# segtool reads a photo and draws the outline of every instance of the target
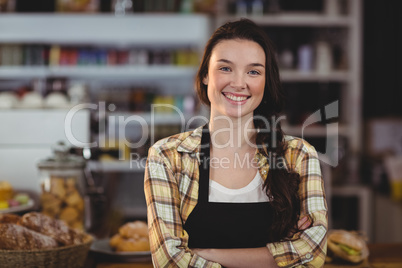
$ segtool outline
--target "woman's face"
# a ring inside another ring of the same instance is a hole
[[[235,39],[231,40],[225,40],[220,42],[213,48],[209,63],[208,73],[203,81],[207,86],[207,94],[211,104],[211,116],[227,116],[231,118],[241,118],[248,119],[253,116],[253,112],[261,102],[264,94],[265,78],[265,53],[261,46],[255,42],[247,40]]]

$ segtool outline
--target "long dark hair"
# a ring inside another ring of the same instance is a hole
[[[257,129],[267,130],[270,126],[270,131],[261,131],[257,133],[256,140],[259,152],[269,159],[278,163],[285,160],[285,153],[287,149],[287,144],[284,139],[284,134],[281,128],[280,122],[275,120],[283,109],[283,94],[279,76],[279,72],[273,44],[266,34],[264,30],[248,19],[239,19],[241,20],[227,23],[217,29],[213,34],[206,45],[204,53],[196,78],[196,89],[199,99],[208,106],[210,106],[210,101],[207,95],[207,85],[203,84],[203,79],[207,76],[208,72],[209,63],[213,48],[221,41],[228,40],[239,39],[253,41],[259,44],[265,52],[266,79],[263,98],[261,104],[254,110],[254,124]],[[270,169],[264,184],[264,188],[271,201],[271,204],[274,210],[274,221],[270,229],[270,241],[277,241],[289,239],[289,235],[298,231],[297,224],[300,214],[300,200],[298,193],[300,178],[299,174],[293,171],[288,164],[288,169],[278,167],[270,164]],[[275,124],[267,126],[270,120],[274,120]]]

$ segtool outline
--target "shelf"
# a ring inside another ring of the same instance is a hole
[[[348,130],[347,126],[332,125],[328,127],[322,126],[308,126],[304,129],[300,126],[296,126],[292,125],[282,124],[283,129],[286,134],[303,138],[304,137],[323,137],[330,136],[347,135]]]
[[[87,162],[87,166],[91,171],[102,172],[144,172],[145,168],[146,167],[141,165],[145,165],[145,159],[142,161],[137,162],[133,161],[133,162],[123,160],[105,161],[89,161]]]
[[[20,66],[0,67],[0,79],[14,79],[37,78],[44,78],[54,76],[62,77],[80,78],[103,79],[123,78],[128,79],[141,79],[139,78],[150,79],[172,77],[187,77],[195,75],[197,68],[190,66],[162,65],[150,65],[146,66],[53,66],[49,67],[45,66],[30,67]]]
[[[253,15],[246,16],[259,25],[264,26],[279,26],[300,27],[304,26],[315,27],[325,27],[329,26],[334,27],[347,27],[351,25],[351,18],[346,16],[328,16],[318,13],[288,13],[270,14],[266,14],[263,16],[251,16]],[[220,16],[217,23],[222,24],[223,22],[236,20],[240,18],[240,16],[232,15],[226,16]]]
[[[192,45],[199,47],[204,45],[209,36],[209,20],[208,16],[199,14],[183,15],[171,14],[138,14],[120,17],[108,14],[103,15],[99,14],[88,15],[72,14],[2,14],[0,17],[0,43],[35,43],[44,44],[48,43],[55,44],[76,44],[116,45],[125,46],[133,45],[160,46],[166,47],[170,45],[175,46]]]
[[[136,79],[143,78],[148,79],[158,77],[186,77],[195,75],[197,71],[197,67],[187,66],[163,65],[133,66],[92,66],[53,66],[49,67],[45,66],[6,66],[0,67],[0,79],[13,79],[36,78],[42,78],[54,76],[59,76],[80,78],[103,79],[123,78],[128,79]],[[285,82],[346,82],[350,80],[349,72],[345,71],[335,71],[328,73],[306,72],[305,73],[297,71],[283,70],[281,73],[281,79]]]
[[[166,113],[156,112],[154,115],[150,112],[108,112],[108,117],[118,117],[122,116],[125,118],[127,118],[131,116],[141,117],[147,124],[151,124],[151,127],[153,124],[157,125],[166,124],[164,125],[171,124],[178,124],[185,125],[186,122],[191,119],[194,115],[190,114],[184,114],[183,112],[179,113],[178,111],[175,111],[170,113]],[[118,122],[118,119],[116,119],[115,122]]]
[[[333,71],[328,73],[310,72],[302,72],[294,70],[281,70],[280,73],[281,80],[285,82],[347,82],[350,80],[350,76],[349,72],[345,71]]]

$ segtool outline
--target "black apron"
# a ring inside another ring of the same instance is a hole
[[[268,229],[272,222],[272,208],[269,202],[247,203],[227,203],[209,202],[209,169],[210,147],[209,149],[210,138],[207,130],[202,136],[200,157],[201,161],[199,169],[199,185],[198,202],[185,223],[184,228],[189,235],[188,248],[250,248],[263,247],[270,242],[268,236]]]

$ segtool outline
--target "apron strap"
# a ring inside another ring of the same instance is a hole
[[[210,136],[208,126],[208,124],[206,124],[203,129],[202,133],[201,146],[200,160],[199,173],[199,185],[198,202],[203,203],[208,203],[209,195],[209,176],[210,154]]]

